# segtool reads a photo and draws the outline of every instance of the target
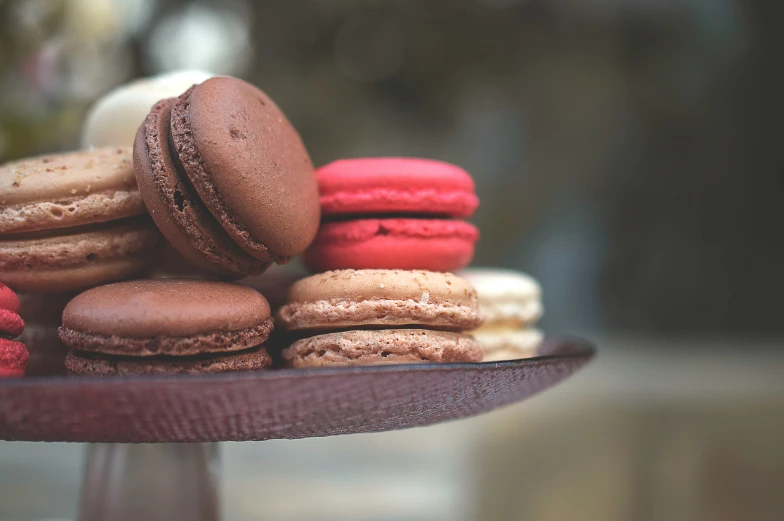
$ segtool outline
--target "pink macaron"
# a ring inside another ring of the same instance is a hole
[[[460,167],[439,161],[413,158],[362,158],[335,161],[318,169],[317,174],[321,198],[323,220],[316,239],[305,254],[304,263],[313,271],[348,269],[421,269],[433,271],[453,271],[467,266],[473,257],[479,233],[476,227],[459,219],[471,216],[479,204],[472,177]]]
[[[317,169],[317,177],[321,196],[322,214],[328,216],[353,214],[394,213],[413,213],[463,218],[471,216],[478,207],[479,201],[476,195],[474,182],[470,175],[460,167],[440,161],[414,158],[359,158],[336,161]]]

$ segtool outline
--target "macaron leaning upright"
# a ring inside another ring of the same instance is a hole
[[[149,218],[136,184],[131,162],[130,149],[126,147],[110,147],[84,151],[38,157],[10,163],[0,167],[0,279],[18,292],[55,292],[76,290],[137,275],[151,265],[154,259],[151,254],[160,242],[160,235]]]
[[[223,282],[188,279],[153,279],[117,283],[94,288],[75,297],[65,308],[59,334],[62,342],[71,348],[65,364],[71,373],[98,375],[200,373],[253,370],[267,368],[272,363],[263,345],[274,328],[269,306],[263,296],[251,288]]]
[[[494,268],[470,268],[458,273],[475,288],[479,297],[479,305],[486,322],[478,329],[470,332],[484,347],[484,361],[497,361],[523,358],[536,356],[538,347],[544,338],[542,332],[533,326],[543,313],[543,307],[541,301],[541,288],[538,282],[526,274],[517,271]]]
[[[460,333],[480,326],[482,319],[478,307],[476,294],[469,284],[452,274],[423,271],[389,270],[340,270],[317,274],[294,283],[290,289],[287,302],[278,312],[277,321],[290,334],[303,336],[281,352],[285,363],[294,368],[309,367],[434,362],[476,362],[482,359],[481,345],[470,336]]]
[[[256,87],[236,78],[216,77],[192,87],[178,98],[163,100],[156,104],[138,131],[134,145],[134,165],[141,194],[156,224],[175,249],[190,262],[219,276],[236,278],[260,273],[273,262],[282,264],[304,251],[314,239],[319,226],[320,210],[315,172],[306,149],[296,131],[273,101]]]
[[[479,234],[477,228],[461,219],[472,216],[479,203],[471,176],[460,167],[439,161],[413,158],[361,158],[335,161],[317,170],[324,219],[316,239],[306,253],[304,262],[313,271],[344,269],[423,269],[435,271],[453,271],[464,267],[471,261]]]

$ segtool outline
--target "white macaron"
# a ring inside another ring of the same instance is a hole
[[[181,70],[141,79],[120,86],[96,101],[88,112],[83,126],[81,143],[84,148],[108,146],[132,146],[138,129],[154,104],[163,99],[177,97],[193,85],[198,84],[214,76],[214,74],[193,70]]]
[[[471,333],[485,348],[485,361],[492,361],[512,359],[534,356],[543,338],[542,332],[532,326],[543,315],[543,307],[541,301],[541,288],[538,282],[526,274],[511,270],[492,268],[468,268],[458,275],[468,281],[476,290],[479,297],[479,307],[485,319],[483,326]]]

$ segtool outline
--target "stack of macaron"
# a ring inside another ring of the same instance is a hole
[[[56,292],[76,290],[140,274],[155,261],[155,249],[162,243],[160,234],[150,218],[136,185],[130,147],[106,147],[92,150],[45,156],[13,162],[0,167],[0,280],[19,292]]]
[[[25,324],[19,315],[20,305],[18,296],[9,288],[0,282],[0,377],[24,376],[29,354],[26,345],[13,339],[23,334]]]
[[[317,274],[294,283],[290,289],[287,302],[278,312],[278,325],[300,338],[283,350],[283,361],[290,367],[309,367],[432,362],[476,362],[482,359],[482,348],[476,340],[461,331],[475,329],[482,321],[475,292],[468,283],[453,274],[416,270],[356,270],[346,269]]]
[[[407,158],[372,158],[340,160],[315,170],[300,136],[275,103],[259,89],[239,79],[190,71],[125,85],[98,102],[89,114],[82,138],[89,150],[23,160],[0,167],[0,281],[25,294],[56,295],[64,308],[58,338],[70,348],[65,364],[71,373],[100,375],[194,373],[265,369],[272,363],[264,345],[275,326],[267,298],[249,286],[276,288],[277,325],[287,333],[282,359],[289,367],[427,362],[477,362],[486,354],[480,342],[469,334],[483,324],[480,302],[471,284],[453,273],[471,262],[480,232],[467,221],[479,205],[471,175],[457,166],[434,160]],[[264,271],[273,263],[284,264],[299,254],[314,275],[294,282],[283,299],[278,284],[265,284]],[[176,274],[198,274],[198,278],[176,278]],[[245,286],[230,282],[248,278]]]
[[[363,158],[336,161],[317,170],[323,219],[317,238],[305,254],[305,263],[313,272],[325,271],[293,283],[287,301],[278,312],[278,325],[291,335],[291,344],[281,352],[284,363],[291,367],[412,363],[421,362],[475,362],[482,359],[480,343],[462,331],[474,329],[482,323],[476,293],[468,283],[449,272],[466,266],[472,259],[479,230],[461,219],[471,216],[478,205],[473,181],[469,174],[457,166],[438,161],[410,158]]]
[[[458,166],[439,161],[413,158],[361,158],[335,161],[317,170],[323,218],[319,233],[304,257],[305,264],[313,271],[345,269],[421,269],[446,272],[458,270],[468,265],[473,257],[479,233],[476,227],[462,220],[471,216],[479,205],[471,176]]]
[[[471,334],[484,346],[484,361],[495,361],[525,358],[535,356],[543,337],[542,332],[534,327],[537,320],[542,316],[541,289],[537,281],[525,274],[516,271],[493,268],[469,268],[459,274],[477,290],[480,307],[486,322]]]

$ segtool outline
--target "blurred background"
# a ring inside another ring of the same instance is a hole
[[[510,267],[530,273],[542,282],[546,313],[541,325],[548,334],[574,333],[597,342],[600,355],[591,366],[569,381],[533,400],[473,420],[397,433],[221,446],[225,518],[247,520],[651,520],[784,520],[784,302],[784,234],[780,200],[784,193],[784,148],[780,144],[784,106],[782,3],[764,0],[330,0],[285,2],[140,0],[0,1],[0,161],[78,147],[84,114],[97,97],[132,79],[186,67],[237,76],[255,83],[275,99],[300,132],[317,166],[341,157],[392,155],[431,157],[457,163],[473,174],[482,203],[473,220],[483,231],[474,264]],[[77,507],[84,446],[0,443],[0,520],[72,519]]]

